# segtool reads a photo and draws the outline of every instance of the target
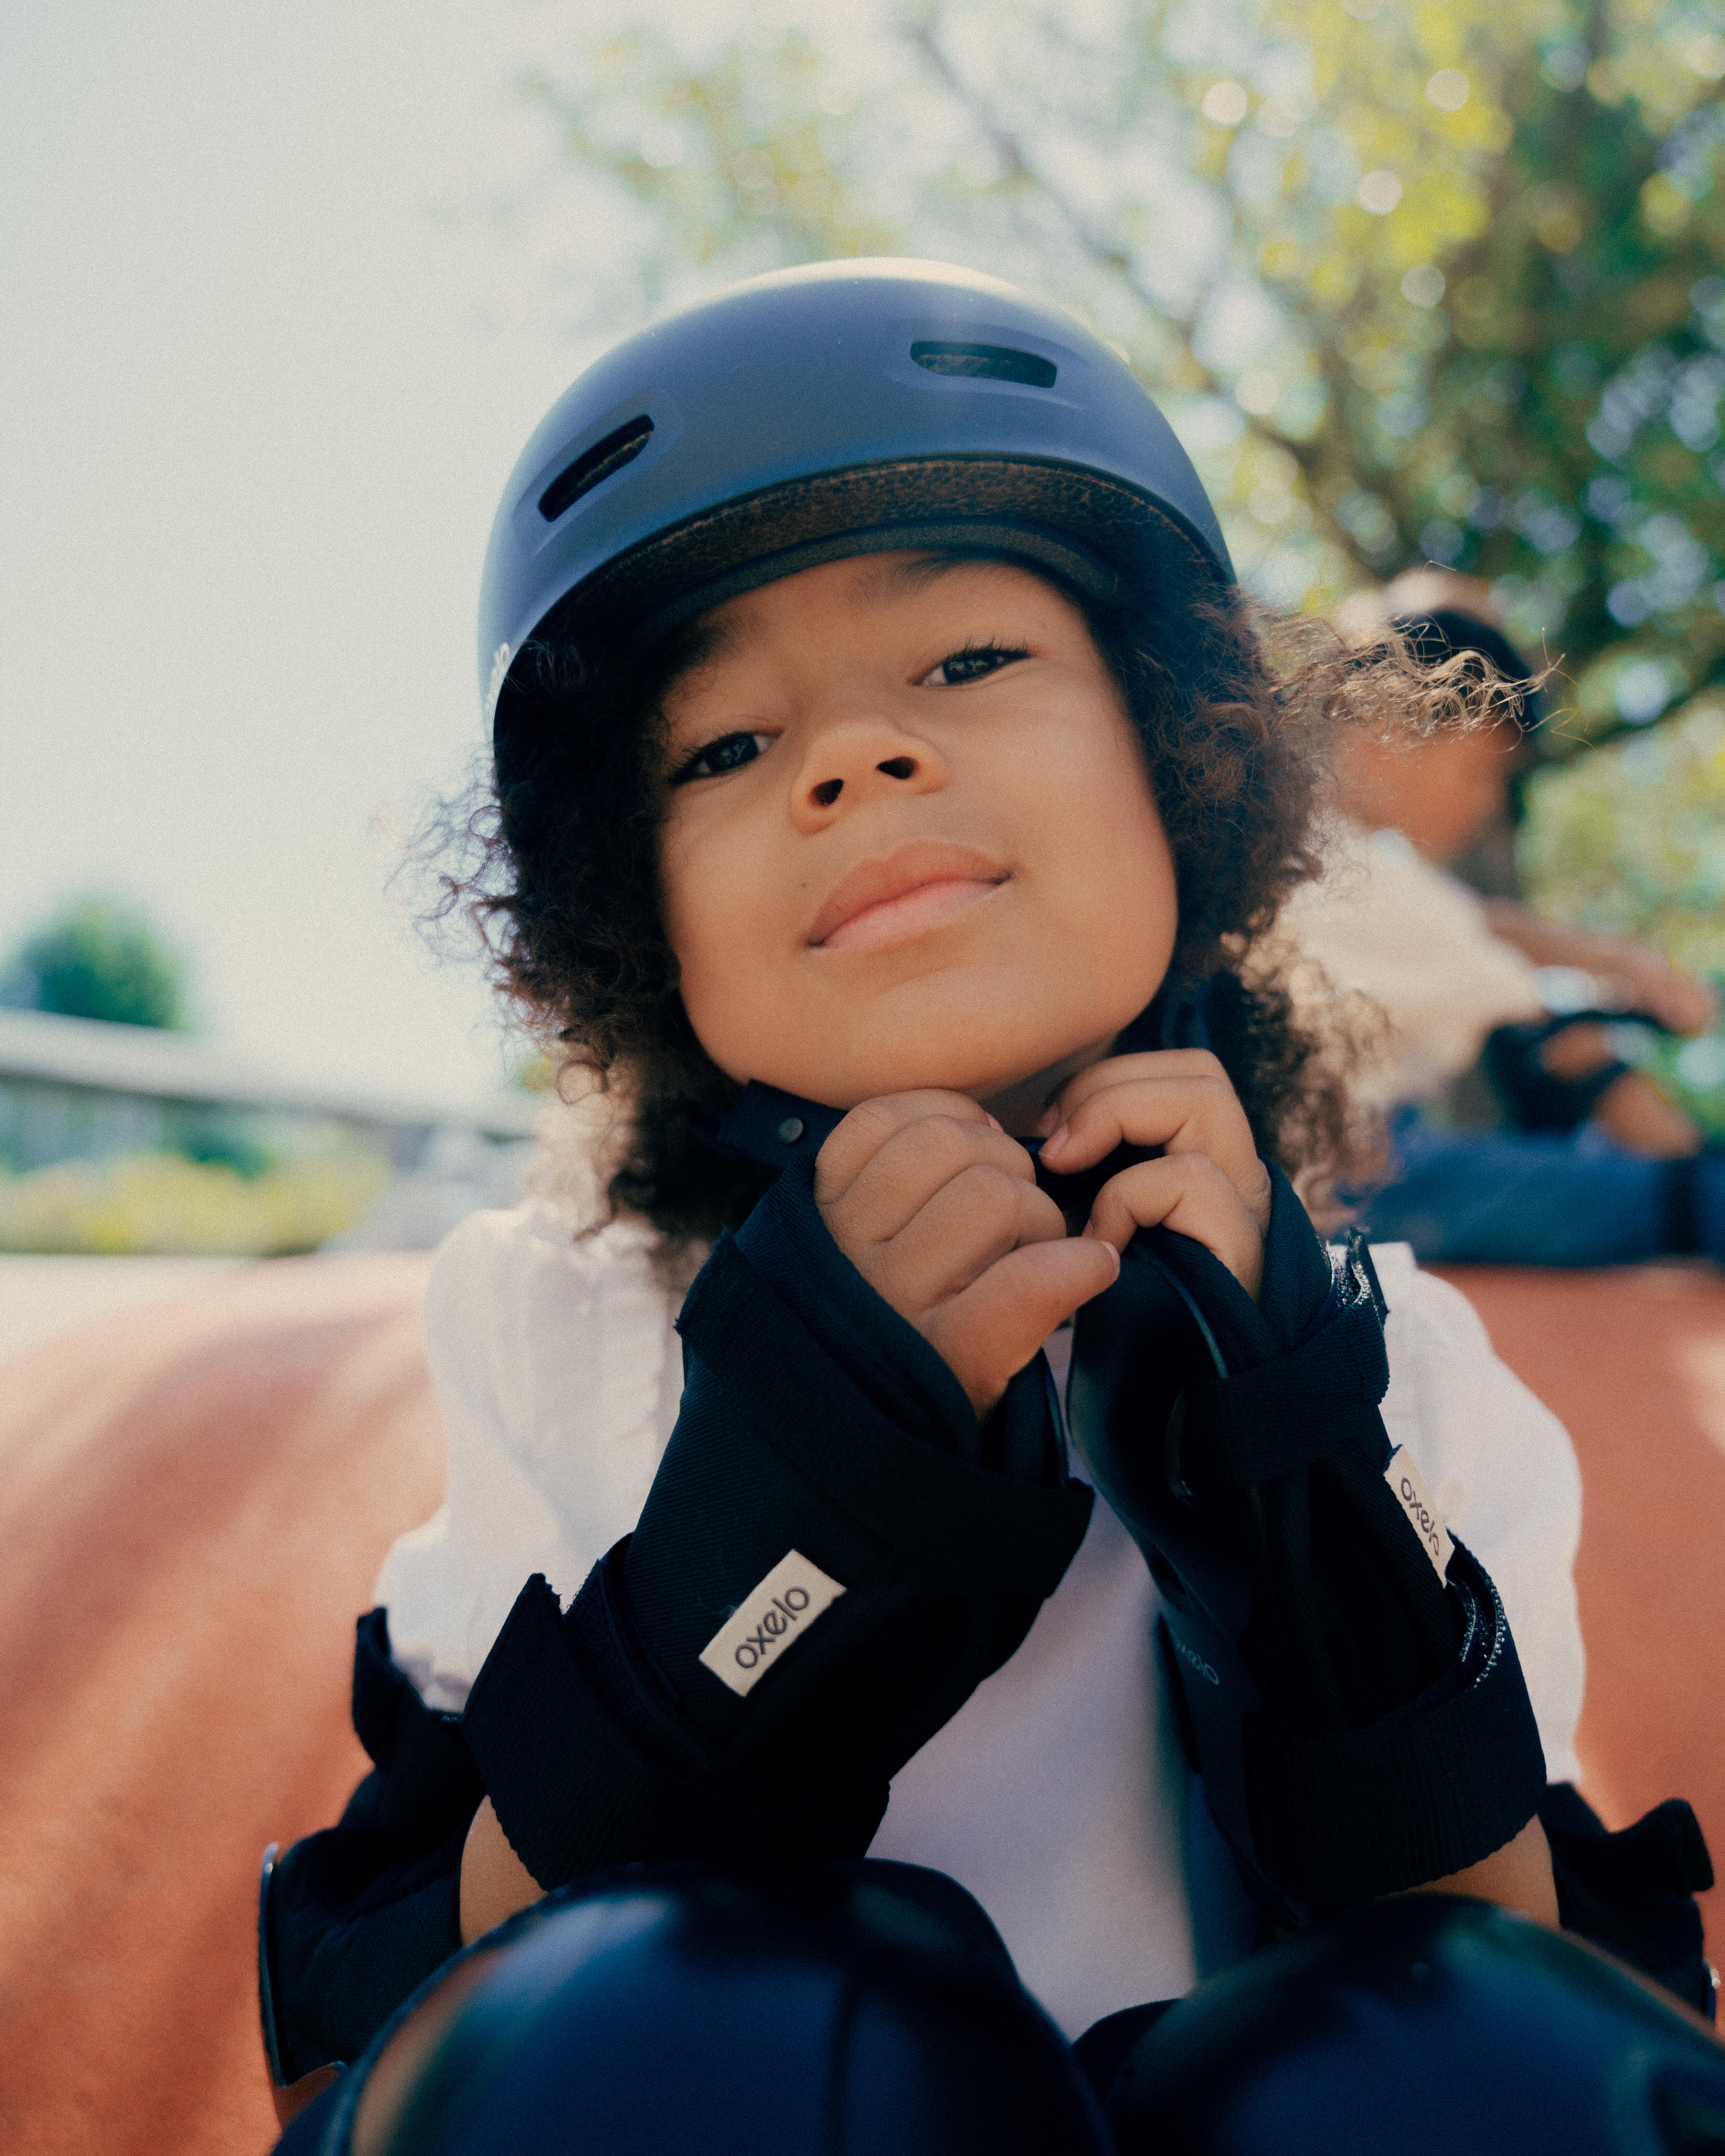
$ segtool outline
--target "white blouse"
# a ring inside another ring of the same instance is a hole
[[[1389,1022],[1386,1032],[1353,1081],[1358,1096],[1379,1106],[1433,1097],[1475,1063],[1493,1028],[1544,1016],[1537,968],[1522,952],[1491,932],[1481,900],[1457,878],[1420,856],[1402,834],[1391,829],[1370,832],[1337,819],[1325,834],[1323,875],[1291,894],[1274,932],[1298,1012],[1322,1030],[1336,988],[1363,993]]]
[[[1119,2007],[1183,1993],[1199,1975],[1186,1844],[1190,1789],[1152,1638],[1158,1596],[1139,1553],[1111,1508],[1098,1502],[1083,1547],[1017,1653],[900,1772],[871,1854],[942,1869],[976,1895],[1000,1931],[1025,1984],[1070,2035]],[[434,1516],[393,1545],[377,1581],[396,1660],[433,1706],[458,1710],[525,1580],[542,1571],[567,1604],[599,1557],[635,1524],[679,1409],[682,1376],[675,1296],[655,1270],[653,1230],[620,1223],[577,1240],[562,1214],[538,1202],[470,1217],[440,1248],[424,1312],[430,1364],[448,1427],[448,1494]],[[1388,1302],[1390,1383],[1383,1413],[1391,1442],[1409,1446],[1447,1521],[1492,1575],[1509,1614],[1553,1780],[1580,1779],[1574,1744],[1585,1672],[1572,1573],[1581,1526],[1579,1469],[1563,1427],[1491,1353],[1481,1322],[1459,1291],[1419,1270],[1405,1245],[1373,1251]],[[1049,1342],[1062,1384],[1070,1332]]]

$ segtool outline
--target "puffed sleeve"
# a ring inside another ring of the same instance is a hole
[[[579,1239],[551,1207],[535,1203],[510,1211],[474,1214],[441,1246],[429,1283],[424,1319],[428,1358],[448,1437],[447,1494],[437,1513],[391,1548],[374,1598],[388,1609],[395,1660],[433,1707],[458,1710],[526,1578],[542,1573],[563,1599],[573,1597],[599,1556],[635,1524],[675,1418],[683,1379],[674,1298],[654,1262],[656,1239],[649,1229],[624,1222]]]

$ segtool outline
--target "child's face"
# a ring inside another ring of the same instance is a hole
[[[664,912],[690,1020],[720,1069],[841,1108],[890,1092],[941,1086],[994,1104],[1007,1127],[1029,1128],[1047,1092],[1102,1055],[1162,983],[1176,938],[1174,865],[1121,692],[1077,609],[1039,578],[1016,567],[898,552],[850,558],[804,572],[724,603],[706,619],[714,641],[667,692],[669,809],[660,847]]]
[[[1522,743],[1517,726],[1507,721],[1475,729],[1443,728],[1426,740],[1411,743],[1358,740],[1337,760],[1339,802],[1345,812],[1373,828],[1386,825],[1401,831],[1420,854],[1442,863],[1464,852],[1508,806],[1510,783]]]

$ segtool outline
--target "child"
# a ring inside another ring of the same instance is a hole
[[[1565,990],[1681,1032],[1701,1032],[1717,1019],[1717,998],[1647,946],[1549,921],[1507,897],[1483,901],[1445,867],[1508,812],[1513,775],[1527,762],[1538,701],[1506,691],[1505,713],[1488,726],[1440,725],[1416,742],[1355,737],[1337,759],[1337,819],[1327,840],[1324,876],[1301,888],[1284,911],[1276,940],[1322,969],[1290,968],[1296,998],[1348,988],[1368,994],[1390,1022],[1371,1070],[1356,1077],[1394,1116],[1397,1181],[1369,1201],[1373,1230],[1410,1243],[1423,1260],[1568,1265],[1619,1263],[1674,1252],[1725,1250],[1725,1167],[1687,1117],[1616,1057],[1609,1029],[1583,1012],[1557,1032],[1544,1005],[1542,966],[1562,968]],[[1420,658],[1435,665],[1476,652],[1507,682],[1524,680],[1528,668],[1497,629],[1466,609],[1490,603],[1483,587],[1445,572],[1416,571],[1341,609],[1337,624],[1358,640],[1378,639],[1392,620]],[[1481,1054],[1516,1127],[1497,1132],[1417,1112],[1480,1060]]]
[[[264,1924],[286,2079],[357,2049],[456,1947],[550,1888],[639,1860],[896,1858],[948,1871],[984,1904],[1029,1984],[1070,2035],[1113,2010],[1177,1993],[1272,1922],[1440,1879],[1556,1919],[1541,1789],[1573,1776],[1583,1665],[1571,1578],[1579,1484],[1564,1433],[1497,1362],[1460,1296],[1385,1252],[1389,1363],[1368,1265],[1325,1255],[1281,1171],[1346,1158],[1347,1104],[1279,989],[1240,970],[1296,880],[1332,713],[1405,703],[1410,676],[1314,651],[1274,682],[1233,602],[1225,550],[1192,469],[1129,370],[1070,318],[991,280],[934,264],[842,262],[754,280],[629,340],[588,370],[529,444],[496,524],[483,603],[499,801],[489,910],[508,987],[606,1085],[617,1116],[602,1224],[578,1235],[549,1204],[475,1217],[444,1247],[427,1303],[428,1339],[450,1436],[446,1505],[391,1553],[356,1659],[355,1722],[377,1766],[339,1826],[290,1852]]]

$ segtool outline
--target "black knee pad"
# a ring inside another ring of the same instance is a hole
[[[942,1876],[900,1865],[861,1861],[783,1872],[673,1864],[560,1892],[482,1941],[408,2007],[332,2100],[309,2150],[343,2156],[367,2082],[379,2072],[366,2137],[382,2156],[485,2156],[505,2148],[546,2156],[1104,2156],[1111,2147],[1097,2102],[1063,2039],[1019,1984],[999,1938],[973,1900]]]

